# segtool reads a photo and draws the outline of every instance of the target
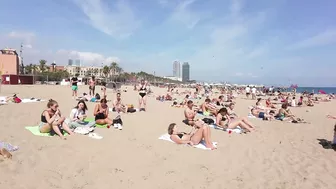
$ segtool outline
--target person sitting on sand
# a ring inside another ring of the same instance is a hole
[[[271,98],[269,97],[266,101],[266,107],[271,108],[276,108],[274,104],[271,102]]]
[[[216,115],[217,114],[217,110],[216,105],[212,104],[210,99],[209,98],[205,99],[205,102],[201,105],[201,109],[203,113],[204,116]]]
[[[62,116],[59,107],[58,103],[54,100],[50,99],[47,104],[47,109],[42,112],[41,117],[41,122],[39,125],[39,129],[41,133],[50,133],[54,134],[55,133],[62,139],[66,139],[61,131],[62,129],[66,131],[69,135],[73,135],[74,134],[65,122],[65,117]]]
[[[112,120],[108,118],[109,108],[107,104],[107,100],[104,98],[102,98],[99,103],[96,104],[94,109],[94,113],[96,124],[105,125],[105,124],[112,125],[113,121]]]
[[[263,110],[258,108],[252,108],[251,110],[251,114],[255,117],[260,118],[264,120],[274,120],[275,112],[274,110],[270,110],[269,113],[267,110]]]
[[[111,110],[118,112],[118,113],[120,112],[127,113],[128,109],[128,107],[124,104],[122,102],[121,97],[121,93],[117,93],[116,96],[116,98],[113,103],[113,109]]]
[[[282,121],[285,120],[289,119],[290,120],[294,123],[306,123],[303,119],[297,118],[295,116],[288,108],[288,104],[282,104],[282,105],[275,117],[277,119]]]
[[[246,129],[251,132],[252,131],[254,130],[254,126],[242,119],[237,118],[237,119],[232,120],[229,115],[227,108],[221,108],[218,112],[217,116],[216,117],[216,125],[223,128],[224,130],[229,129],[234,129],[238,127],[236,126],[242,127],[240,128]]]
[[[298,104],[296,105],[301,106],[303,105],[303,96],[300,96],[299,101],[298,99]]]
[[[194,109],[194,106],[193,101],[189,100],[187,103],[187,106],[185,110],[184,111],[185,118],[184,123],[186,123],[188,125],[193,126],[195,122],[195,117],[197,113],[197,109]]]
[[[290,106],[292,107],[296,107],[296,103],[295,96],[294,96],[291,101]]]
[[[205,126],[204,127],[205,123],[200,120],[199,120],[195,122],[195,125],[199,127],[198,129],[194,129],[189,133],[179,132],[178,129],[177,125],[174,123],[170,124],[168,128],[168,134],[170,135],[170,139],[176,143],[179,144],[188,144],[192,146],[198,144],[204,139],[206,147],[211,149],[212,150],[216,149],[216,148],[213,144],[210,137],[211,135],[211,131],[209,127]]]
[[[314,105],[314,103],[311,97],[309,95],[308,100],[306,104],[308,106],[313,107]]]
[[[92,132],[94,125],[95,127],[95,121],[87,122],[83,121],[87,118],[86,112],[88,109],[86,104],[84,100],[80,100],[77,104],[71,111],[69,118],[65,120],[71,129],[74,129],[78,127],[85,127],[91,130]]]

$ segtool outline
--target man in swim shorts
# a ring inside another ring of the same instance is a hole
[[[77,82],[78,84],[78,80],[77,76],[74,76],[71,80],[72,95],[75,99],[77,96],[78,87]]]

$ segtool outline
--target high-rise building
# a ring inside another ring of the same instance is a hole
[[[75,62],[76,67],[77,66],[81,66],[81,62],[80,59],[76,59]]]
[[[68,60],[68,65],[71,66],[73,65],[73,60],[71,59]]]
[[[188,62],[184,62],[182,66],[182,82],[186,82],[190,81],[190,66]]]
[[[173,64],[173,76],[177,78],[180,78],[181,76],[181,65],[179,61],[174,61]]]

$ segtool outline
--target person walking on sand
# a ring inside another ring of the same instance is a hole
[[[90,95],[94,96],[95,94],[95,84],[96,86],[95,76],[92,76],[89,82],[89,95]]]
[[[75,77],[71,78],[71,85],[72,93],[72,97],[75,98],[77,97],[78,85],[78,80],[77,76],[73,76]]]

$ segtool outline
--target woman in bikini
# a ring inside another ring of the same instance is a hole
[[[170,135],[170,139],[176,143],[179,144],[183,144],[196,145],[198,144],[204,139],[206,147],[211,149],[212,150],[216,149],[211,140],[211,132],[209,127],[205,125],[204,121],[199,120],[195,122],[195,126],[199,127],[197,128],[199,129],[194,129],[189,133],[179,132],[176,124],[174,123],[170,124],[168,128],[168,134]]]
[[[62,129],[66,131],[69,135],[73,135],[74,134],[65,122],[65,117],[62,117],[61,112],[60,112],[58,103],[54,100],[50,99],[48,103],[47,104],[47,109],[42,112],[41,117],[41,122],[39,126],[39,129],[41,133],[52,133],[52,134],[56,133],[60,138],[64,140],[66,139],[61,131]]]
[[[139,110],[146,111],[146,106],[147,96],[146,98],[147,92],[147,82],[146,82],[143,80],[142,79],[139,87]],[[143,109],[142,107],[143,104]]]
[[[113,121],[112,120],[108,118],[109,108],[107,104],[107,100],[104,98],[103,97],[100,101],[100,103],[96,104],[94,110],[94,114],[96,123],[100,125],[106,125],[104,124],[112,125]]]
[[[233,120],[231,119],[227,109],[225,108],[221,108],[218,112],[217,116],[216,117],[216,125],[223,128],[224,130],[229,129],[234,129],[238,127],[236,126],[242,127],[240,128],[246,129],[251,132],[252,131],[254,130],[254,126],[251,125],[238,118]]]

